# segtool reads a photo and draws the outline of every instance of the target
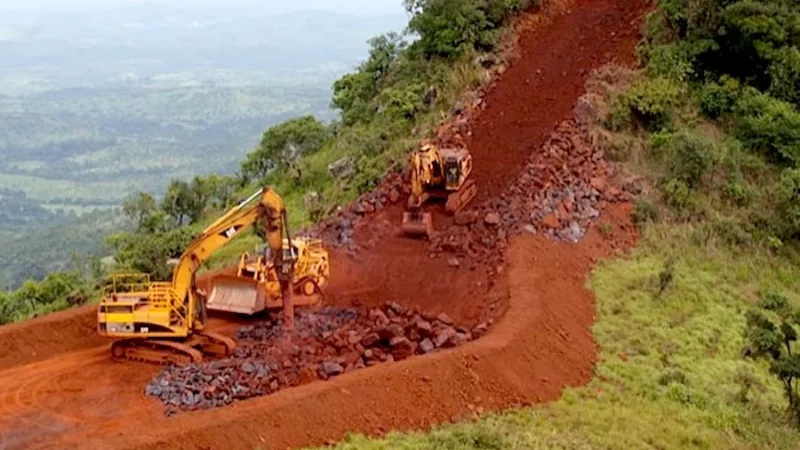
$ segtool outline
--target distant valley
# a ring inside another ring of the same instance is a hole
[[[65,264],[71,253],[99,252],[103,235],[114,230],[115,217],[111,209],[131,194],[144,189],[159,196],[171,179],[211,173],[233,173],[246,153],[257,145],[265,128],[291,117],[311,113],[323,120],[333,118],[329,106],[332,81],[353,68],[364,57],[369,37],[389,31],[402,29],[407,19],[403,14],[373,17],[358,17],[318,11],[295,12],[277,15],[250,10],[194,9],[153,9],[141,7],[53,16],[16,14],[0,18],[0,177],[0,244],[6,250],[0,254],[0,287],[14,287],[27,277],[38,277]]]

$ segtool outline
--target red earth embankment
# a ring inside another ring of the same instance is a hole
[[[96,309],[91,306],[87,306],[50,314],[27,321],[8,325],[0,327],[0,367],[5,369],[38,361],[46,360],[64,352],[77,351],[102,345],[103,340],[96,332]]]

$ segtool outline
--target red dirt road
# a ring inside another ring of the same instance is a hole
[[[329,299],[332,304],[378,304],[390,300],[436,312],[443,311],[462,322],[476,321],[487,309],[487,298],[496,299],[507,313],[487,336],[459,348],[348,373],[327,382],[320,381],[217,409],[182,414],[166,419],[159,401],[144,396],[144,387],[157,368],[139,364],[115,364],[108,359],[107,345],[95,336],[93,308],[70,311],[0,329],[0,449],[71,448],[284,448],[339,440],[348,430],[372,433],[423,427],[459,417],[476,408],[490,410],[556,398],[564,387],[585,382],[591,377],[596,351],[589,331],[594,312],[593,299],[583,284],[593,261],[632,241],[625,209],[610,207],[599,221],[615,224],[613,239],[602,239],[594,227],[578,245],[553,243],[540,236],[527,236],[511,241],[507,269],[490,290],[483,271],[452,270],[444,261],[425,258],[424,244],[397,237],[401,208],[393,206],[375,217],[355,233],[357,240],[379,241],[377,248],[353,258],[334,251]],[[487,106],[474,123],[469,144],[475,163],[475,176],[481,190],[478,202],[497,194],[517,175],[529,153],[538,149],[559,121],[569,117],[590,70],[610,61],[630,62],[644,5],[622,0],[574,1],[569,13],[557,14],[522,33],[520,40],[522,58],[510,67],[485,98]],[[244,320],[219,317],[212,320],[211,329],[234,330]]]

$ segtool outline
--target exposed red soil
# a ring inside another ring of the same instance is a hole
[[[46,315],[27,321],[8,325],[0,327],[0,368],[10,368],[15,366],[48,359],[65,352],[76,351],[99,346],[104,344],[104,340],[96,333],[89,332],[96,327],[96,309],[92,307],[82,307]]]
[[[75,310],[0,329],[3,369],[0,373],[0,448],[281,448],[319,444],[340,439],[348,430],[378,434],[395,429],[422,428],[477,412],[555,399],[564,387],[584,383],[591,378],[596,353],[590,330],[595,310],[591,295],[583,285],[593,262],[631,244],[633,239],[626,205],[606,208],[599,221],[613,224],[611,236],[604,239],[594,226],[577,245],[552,242],[541,235],[516,237],[509,246],[507,267],[491,286],[486,270],[453,270],[445,261],[426,258],[426,244],[399,237],[400,206],[388,208],[358,227],[355,240],[379,244],[354,256],[341,251],[332,251],[332,274],[328,302],[334,305],[378,305],[390,300],[434,312],[444,311],[459,322],[476,322],[494,305],[494,313],[507,311],[486,336],[458,348],[365,369],[217,409],[188,413],[165,419],[161,403],[144,395],[144,386],[158,369],[147,365],[110,362],[106,344],[98,345],[92,308]],[[520,41],[522,58],[510,67],[485,97],[486,106],[473,125],[469,142],[482,201],[502,191],[516,176],[530,153],[541,147],[557,123],[569,117],[590,70],[610,61],[630,63],[644,4],[613,0],[575,0],[569,13],[552,17],[523,32]],[[232,330],[248,320],[233,317],[214,317],[210,329]],[[450,219],[437,214],[437,226],[446,226]]]

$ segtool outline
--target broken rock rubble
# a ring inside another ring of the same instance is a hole
[[[577,242],[583,237],[590,225],[600,217],[602,210],[612,203],[631,200],[631,196],[626,190],[617,188],[612,181],[616,175],[615,168],[607,162],[602,151],[594,149],[584,141],[582,130],[571,120],[560,124],[540,151],[534,152],[517,178],[501,195],[456,213],[453,226],[437,231],[428,246],[428,257],[435,258],[445,256],[449,265],[456,268],[475,268],[469,261],[488,261],[490,275],[504,265],[505,249],[509,239],[522,232],[540,233],[554,240]]]
[[[470,330],[457,326],[447,314],[425,315],[415,308],[407,309],[396,303],[389,303],[380,308],[364,311],[353,308],[324,308],[318,311],[303,311],[298,313],[291,339],[285,339],[280,319],[243,327],[236,334],[239,346],[232,357],[203,363],[169,367],[157,374],[146,387],[146,394],[159,399],[167,407],[166,414],[171,415],[179,410],[192,410],[214,408],[252,397],[270,394],[284,388],[306,383],[318,379],[325,380],[354,370],[387,362],[398,361],[417,355],[430,353],[464,344],[483,335],[488,330],[489,324],[483,323]]]

